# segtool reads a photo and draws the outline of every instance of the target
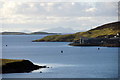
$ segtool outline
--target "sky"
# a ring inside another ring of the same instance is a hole
[[[89,1],[85,2],[36,2],[28,1],[30,2],[8,1],[3,1],[1,0],[0,3],[0,27],[1,25],[0,29],[3,33],[3,31],[25,32],[31,32],[42,31],[49,32],[68,33],[72,33],[76,32],[85,31],[96,27],[104,24],[118,21],[118,2],[87,2]]]

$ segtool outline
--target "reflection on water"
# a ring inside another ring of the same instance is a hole
[[[49,72],[50,69],[54,68],[67,67],[74,67],[78,65],[65,64],[52,64],[48,63],[44,64],[45,63],[41,64],[35,63],[37,65],[42,66],[40,65],[45,66],[46,64],[48,68],[44,68],[37,70],[32,71],[32,73],[37,72],[41,72],[39,71],[45,72]]]

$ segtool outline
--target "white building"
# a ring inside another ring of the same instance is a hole
[[[85,41],[89,39],[85,37],[80,37],[79,43],[81,44],[85,44]]]

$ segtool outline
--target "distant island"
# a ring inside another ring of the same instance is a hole
[[[118,48],[120,40],[119,36],[120,32],[120,22],[114,22],[112,23],[104,24],[104,25],[96,27],[96,28],[83,32],[78,32],[73,34],[61,35],[55,35],[47,36],[41,39],[35,40],[32,41],[35,42],[73,42],[73,43],[69,45],[77,46],[112,46],[110,47],[114,46],[113,47],[117,46]],[[86,38],[87,42],[89,41],[89,44],[87,43],[84,44],[84,43],[81,44],[80,42],[81,38]],[[97,42],[99,41],[100,44],[97,43],[96,45],[96,43],[94,44],[91,43],[90,40]],[[115,41],[112,41],[114,40],[116,41],[117,39],[117,43],[110,43]],[[102,42],[102,45],[101,44],[100,42]]]
[[[3,32],[1,33],[0,34],[1,35],[38,35],[42,34],[40,35],[44,34],[42,35],[47,34],[55,34],[53,35],[57,34],[61,34],[59,33],[54,33],[42,32],[33,32],[29,33],[19,32]]]
[[[0,35],[27,35],[27,33],[19,32],[4,32],[0,33]]]

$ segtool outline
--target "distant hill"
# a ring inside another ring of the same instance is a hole
[[[56,42],[54,41],[59,42],[57,41],[62,42],[71,42],[75,40],[77,40],[81,37],[85,37],[92,38],[103,36],[110,35],[117,35],[115,34],[120,33],[120,22],[115,22],[111,23],[105,24],[101,26],[99,26],[96,28],[89,30],[85,32],[79,32],[74,34],[60,35],[55,35],[47,36],[41,39],[35,40],[33,41],[37,42],[41,41],[40,42],[44,41],[48,42],[46,41]]]
[[[26,33],[20,32],[4,32],[0,33],[2,35],[26,35]]]
[[[28,34],[33,35],[44,34],[60,34],[58,33],[54,33],[42,32],[33,32]]]
[[[0,35],[33,35],[46,34],[61,34],[59,33],[53,33],[41,32],[34,32],[30,33],[18,32],[4,32],[0,33]]]

